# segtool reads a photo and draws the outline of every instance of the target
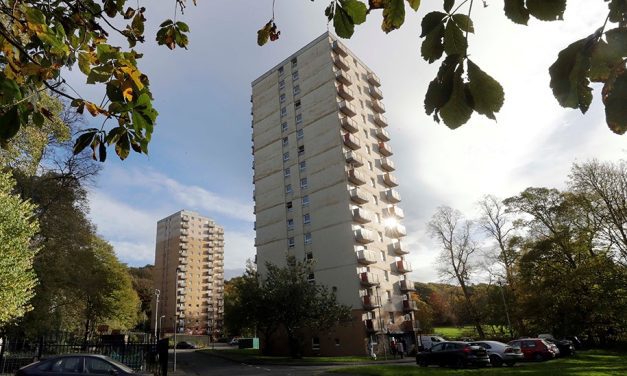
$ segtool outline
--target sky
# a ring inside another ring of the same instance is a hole
[[[507,198],[531,186],[563,187],[572,163],[593,158],[612,161],[627,158],[627,138],[612,134],[605,124],[599,86],[595,88],[595,98],[587,114],[559,107],[549,88],[548,68],[563,47],[590,34],[603,24],[607,12],[603,1],[569,0],[565,21],[547,23],[531,20],[528,27],[514,24],[505,18],[499,1],[487,0],[487,8],[477,1],[472,11],[476,34],[470,36],[470,59],[503,84],[506,101],[495,122],[475,114],[470,122],[453,132],[424,113],[423,100],[428,84],[434,77],[440,63],[429,64],[420,57],[420,19],[436,6],[425,1],[418,12],[409,11],[402,29],[386,34],[380,30],[381,12],[374,10],[345,45],[381,78],[392,149],[408,234],[404,242],[412,252],[408,258],[413,267],[412,280],[427,282],[439,280],[434,262],[440,248],[426,233],[426,225],[438,206],[446,205],[459,209],[470,217],[476,215],[476,203],[485,193]],[[145,55],[139,62],[140,69],[148,74],[159,115],[148,156],[133,154],[122,163],[111,153],[95,185],[89,189],[90,215],[100,234],[114,246],[120,259],[132,267],[153,263],[157,221],[181,209],[194,210],[213,219],[225,228],[225,279],[242,274],[247,259],[254,258],[250,95],[252,81],[312,40],[328,30],[324,10],[329,1],[276,0],[275,20],[281,32],[280,39],[263,47],[256,46],[256,32],[272,17],[272,0],[199,1],[197,7],[190,4],[178,19],[187,22],[191,29],[189,49],[171,51],[153,41],[160,21],[173,16],[172,2],[158,2],[148,5],[147,42],[137,49]],[[101,88],[87,85],[77,68],[65,77],[84,98],[102,98]]]

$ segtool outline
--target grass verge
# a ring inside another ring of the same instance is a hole
[[[290,357],[270,356],[261,355],[260,351],[255,349],[239,349],[211,350],[199,350],[211,355],[225,356],[233,360],[244,362],[262,362],[278,364],[295,364],[293,363],[304,364],[310,363],[312,364],[339,363],[358,363],[371,362],[376,363],[376,361],[372,361],[369,357],[363,356],[324,357],[305,357],[298,359],[294,359]]]

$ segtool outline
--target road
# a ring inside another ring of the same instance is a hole
[[[250,376],[262,375],[267,376],[272,376],[276,375],[285,376],[293,376],[320,375],[324,374],[328,370],[338,366],[298,366],[254,365],[245,364],[211,356],[207,354],[190,350],[177,350],[177,372],[173,375],[178,376],[203,376],[207,375]]]

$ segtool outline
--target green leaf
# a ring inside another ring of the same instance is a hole
[[[540,20],[547,21],[563,20],[563,15],[566,8],[566,0],[527,0],[526,3],[529,14]]]
[[[11,104],[14,100],[18,100],[22,99],[21,91],[19,85],[13,80],[7,78],[2,74],[0,72],[0,103],[7,104]]]
[[[589,79],[594,82],[604,82],[608,79],[613,68],[621,64],[623,55],[620,52],[618,48],[610,47],[610,45],[603,40],[599,40],[594,47],[591,57],[590,69],[588,73]]]
[[[466,15],[462,14],[455,14],[451,17],[455,23],[461,30],[465,32],[474,33],[474,27],[471,18]]]
[[[443,3],[444,10],[448,13],[450,13],[451,10],[454,5],[455,1],[456,0],[444,0],[444,5]]]
[[[167,26],[173,25],[175,23],[170,19],[168,19],[161,23],[159,27],[162,28],[166,27]]]
[[[16,105],[8,109],[7,111],[0,115],[0,142],[8,140],[12,138],[16,135],[20,128],[20,122],[19,117],[18,106]]]
[[[119,47],[113,47],[107,44],[98,44],[96,47],[96,56],[98,60],[102,63],[104,63],[109,60],[118,58],[120,49]]]
[[[360,1],[356,0],[341,0],[340,2],[342,7],[350,17],[354,25],[362,24],[366,19],[367,12],[367,8],[365,4]]]
[[[181,32],[188,32],[190,31],[189,26],[185,23],[180,21],[176,23],[176,24],[178,28]]]
[[[105,143],[101,141],[99,144],[99,161],[101,162],[105,162],[107,154],[107,149]]]
[[[331,1],[331,2],[327,8],[325,10],[325,17],[326,15],[328,22],[332,21],[335,13],[335,1]]]
[[[423,59],[431,63],[441,58],[444,51],[443,38],[445,29],[443,24],[439,23],[436,27],[427,34],[421,46],[421,55]]]
[[[519,24],[527,25],[529,18],[529,11],[525,7],[524,0],[504,0],[504,12],[507,17],[512,21]]]
[[[407,0],[408,3],[411,8],[415,11],[417,11],[419,9],[421,1],[419,0]]]
[[[465,86],[462,77],[463,72],[460,65],[455,72],[453,79],[453,86],[451,95],[447,103],[441,108],[439,113],[444,123],[451,129],[455,129],[464,124],[469,120],[472,114],[473,110],[466,95]]]
[[[447,55],[452,55],[457,54],[465,56],[467,48],[467,42],[461,29],[453,22],[449,21],[446,26],[444,34],[444,50]]]
[[[32,115],[32,120],[33,124],[39,127],[43,126],[45,119],[43,115],[39,112],[34,112]]]
[[[449,101],[453,88],[454,72],[460,62],[460,55],[450,55],[452,56],[447,56],[441,65],[435,79],[430,82],[424,101],[425,110],[428,115],[434,114],[434,119],[439,122],[438,113],[441,108]]]
[[[623,0],[611,0],[608,5],[609,11],[609,22],[616,23],[625,22],[627,11],[627,1]]]
[[[354,23],[352,19],[348,13],[340,6],[336,6],[336,10],[334,15],[333,22],[334,28],[338,36],[344,38],[349,38],[353,35],[354,31]]]
[[[442,21],[446,14],[441,12],[430,12],[424,16],[421,22],[421,33],[420,37],[424,37],[437,27],[442,24]]]
[[[78,56],[78,62],[79,68],[84,75],[89,75],[89,74],[91,70],[91,66],[89,56],[89,54],[85,52],[81,52]]]
[[[92,128],[87,130],[76,139],[73,149],[73,153],[76,155],[78,154],[93,142],[94,138],[99,130]]]
[[[129,136],[127,132],[126,131],[122,133],[121,133],[118,140],[115,145],[115,149],[116,153],[122,161],[128,157],[130,150],[130,145]]]
[[[494,113],[499,111],[503,105],[504,97],[504,92],[500,83],[479,68],[475,63],[468,59],[468,88],[473,100],[473,109],[480,114],[484,115],[493,120],[496,120]]]
[[[627,74],[624,66],[621,66],[613,72],[610,78],[605,84],[602,91],[602,96],[605,107],[606,121],[610,129],[614,132],[621,135],[627,133],[627,106],[625,103],[625,98],[627,98]]]
[[[576,41],[560,52],[557,59],[550,67],[549,72],[551,77],[550,84],[554,95],[562,107],[578,108],[585,114],[591,102],[592,97],[587,74],[591,64],[590,58],[591,46],[590,42],[595,40],[595,33],[587,38]]]
[[[87,80],[87,84],[93,84],[97,82],[107,82],[110,78],[112,74],[113,70],[113,65],[109,63],[102,65],[93,67],[88,75]]]
[[[383,14],[382,30],[388,33],[393,30],[401,27],[404,22],[405,12],[405,5],[403,0],[387,0],[384,7]]]

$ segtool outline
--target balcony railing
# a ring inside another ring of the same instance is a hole
[[[364,265],[373,264],[377,262],[377,260],[376,254],[374,251],[365,249],[361,249],[356,252],[358,262],[361,264],[366,264]]]
[[[186,229],[181,229],[180,232],[181,235],[188,235],[188,230]]]
[[[357,123],[352,119],[348,117],[344,116],[342,116],[340,120],[340,121],[342,128],[349,132],[354,133],[358,131],[359,129]]]
[[[186,282],[181,280],[180,281],[179,280],[177,284],[178,286],[179,287],[185,288],[184,287],[186,286]]]
[[[332,42],[332,48],[334,52],[343,56],[347,56],[348,54],[347,50],[346,49],[341,43],[336,40]]]
[[[338,84],[340,85],[336,85],[338,95],[344,99],[349,100],[353,100],[354,98],[353,91],[345,86],[346,85]]]
[[[385,198],[387,202],[392,203],[397,203],[401,201],[401,199],[400,195],[396,190],[392,189],[389,189],[385,191]]]
[[[339,68],[343,70],[348,70],[349,68],[349,64],[347,59],[341,55],[339,54],[334,54],[333,57],[334,64]]]
[[[409,262],[402,260],[398,260],[400,261],[396,261],[396,266],[397,270],[401,273],[405,273],[413,271]]]
[[[374,114],[373,121],[380,127],[387,127],[388,125],[388,123],[386,118],[384,115],[380,114],[376,113],[378,114]]]
[[[393,207],[388,207],[383,209],[383,215],[386,217],[394,217],[400,219],[404,218],[404,213],[402,209],[396,206],[391,206]]]
[[[183,229],[187,229],[189,228],[189,224],[185,222],[182,222],[181,224],[181,228]]]
[[[183,288],[178,288],[177,290],[177,294],[180,295],[186,295],[186,290]]]
[[[401,280],[400,283],[400,289],[402,292],[413,291],[415,290],[414,283],[413,281],[409,280]]]
[[[187,251],[183,250],[180,250],[179,253],[179,257],[182,258],[186,258],[188,255]]]
[[[381,85],[379,77],[376,74],[372,73],[368,73],[367,78],[368,82],[373,85],[377,87],[378,87]]]
[[[371,231],[366,229],[358,229],[354,231],[355,240],[360,243],[365,244],[370,243],[374,241],[374,237]]]
[[[182,222],[187,222],[189,221],[189,217],[187,216],[182,216],[181,218]]]
[[[352,85],[352,81],[348,75],[349,74],[347,74],[341,70],[337,70],[339,71],[336,71],[335,76],[336,80],[341,83],[348,86]]]
[[[398,182],[395,176],[389,173],[385,173],[384,175],[383,173],[383,181],[386,186],[390,187],[394,187],[398,186]]]
[[[185,273],[178,273],[177,279],[178,278],[180,280],[185,280],[187,278]]]
[[[375,135],[379,140],[384,141],[389,141],[390,139],[389,133],[384,129],[382,128],[376,128],[375,131]]]
[[[403,237],[407,235],[405,226],[404,226],[400,224],[396,224],[394,225],[386,228],[385,232],[388,237],[397,238]]]
[[[371,333],[378,332],[379,330],[379,324],[378,320],[374,319],[366,319],[365,322],[365,327],[366,331]]]
[[[374,274],[371,272],[363,272],[359,274],[360,283],[364,286],[373,286],[378,285],[380,284],[378,276]]]
[[[397,240],[392,243],[391,243],[390,247],[392,251],[396,254],[401,256],[409,253],[409,252],[401,242]]]
[[[373,214],[364,209],[360,208],[353,208],[352,213],[353,221],[360,223],[365,223],[372,222],[373,218]]]
[[[354,116],[356,115],[356,111],[353,105],[350,103],[346,101],[342,101],[337,105],[339,106],[339,110],[344,114],[350,117]]]
[[[179,246],[181,250],[186,250],[188,249],[188,245],[186,244],[180,244]]]
[[[382,99],[383,97],[382,92],[378,87],[372,86],[369,88],[369,92],[370,96],[376,99]]]
[[[350,151],[345,153],[345,158],[347,163],[354,167],[359,167],[364,165],[364,161],[362,157],[358,154],[352,151]]]
[[[349,181],[356,185],[362,185],[366,183],[366,179],[363,174],[358,171],[354,169],[349,169],[348,172],[348,177]]]
[[[376,308],[380,306],[380,305],[377,300],[378,300],[376,296],[367,295],[362,297],[362,304],[364,309],[367,310],[371,310]]]
[[[381,168],[387,171],[394,171],[395,169],[395,167],[394,162],[387,158],[381,158],[380,163],[381,161]]]
[[[390,146],[385,143],[380,141],[378,144],[379,153],[382,155],[387,157],[392,155],[393,153],[390,147]]]
[[[178,268],[180,268],[180,270],[184,271],[183,267],[188,264],[188,261],[186,257],[179,257],[179,265],[182,265]]]
[[[381,102],[378,100],[372,100],[371,103],[373,110],[379,113],[384,113],[385,111],[385,107],[382,102]]]
[[[359,204],[363,204],[369,201],[368,195],[363,192],[358,188],[354,188],[350,190],[350,197],[352,201]]]
[[[188,241],[188,238],[185,236],[181,236],[180,238],[180,242],[185,243],[189,242]]]
[[[358,138],[349,133],[347,133],[343,135],[343,143],[349,148],[353,150],[357,150],[357,149],[361,148],[360,142]]]
[[[415,301],[407,300],[403,300],[403,310],[406,312],[413,311],[417,311],[417,305]]]

